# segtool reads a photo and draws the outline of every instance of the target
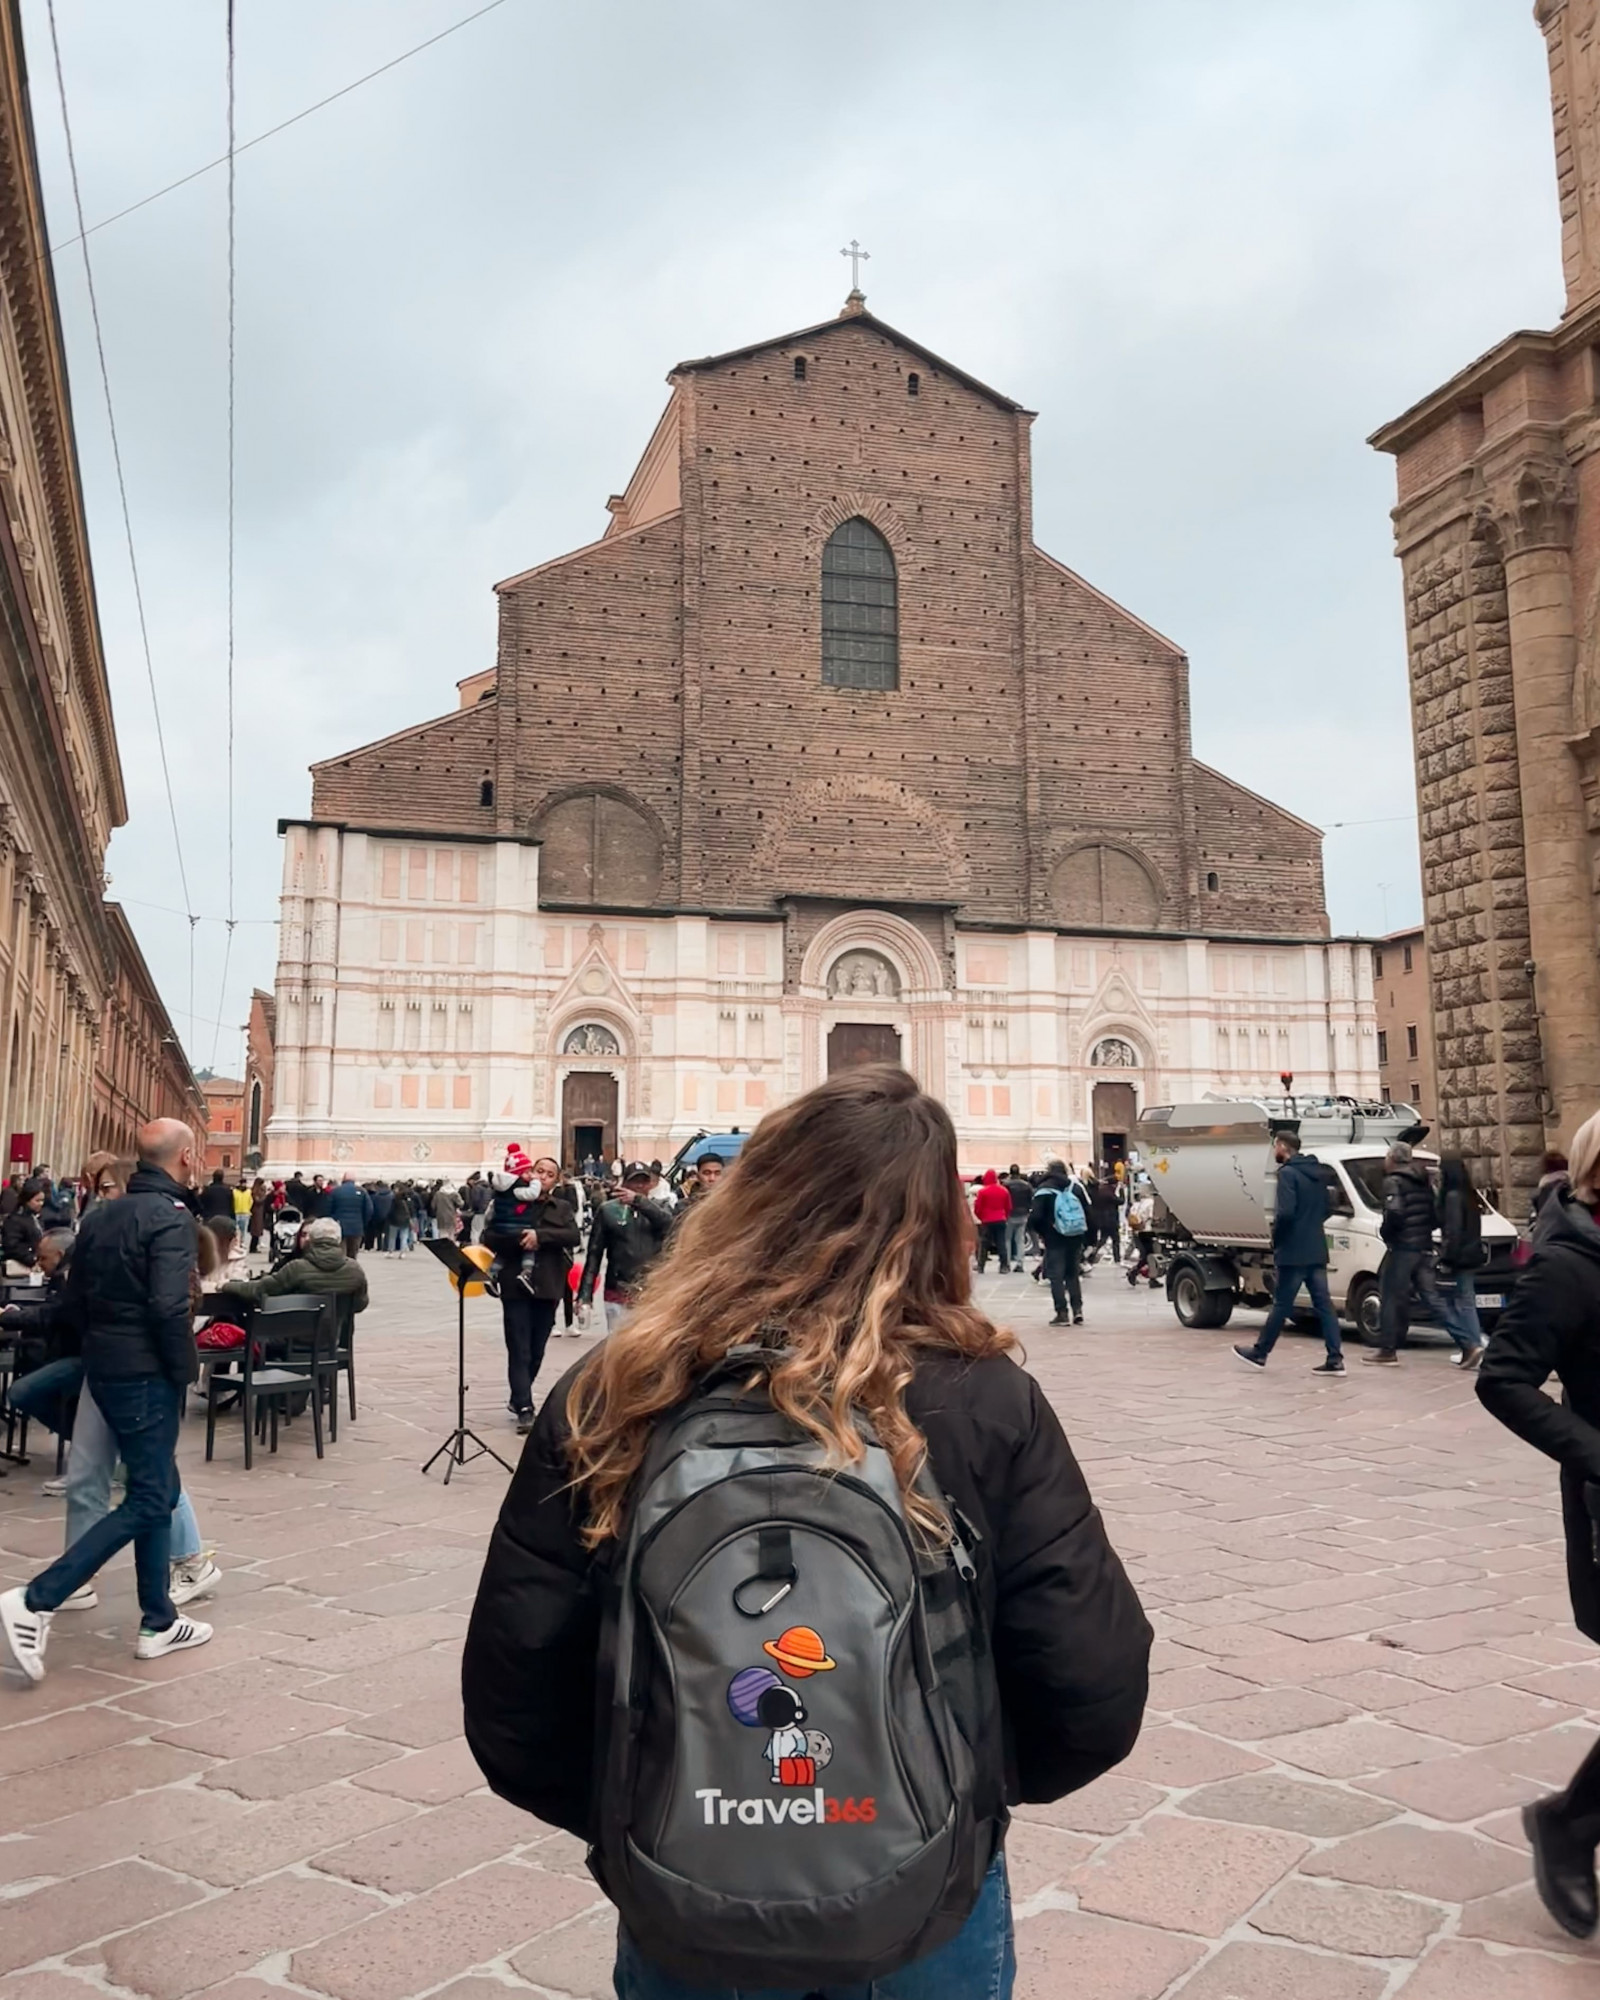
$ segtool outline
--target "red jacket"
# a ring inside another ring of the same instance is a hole
[[[1011,1198],[1008,1190],[999,1184],[995,1170],[988,1170],[975,1199],[974,1212],[978,1224],[989,1224],[1008,1220],[1011,1212]]]

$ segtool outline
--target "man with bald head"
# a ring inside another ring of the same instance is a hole
[[[112,1556],[132,1541],[141,1619],[135,1655],[146,1660],[209,1641],[212,1628],[179,1614],[169,1597],[169,1521],[180,1490],[175,1455],[183,1400],[198,1368],[192,1326],[191,1281],[196,1255],[196,1225],[184,1198],[199,1154],[194,1134],[179,1121],[161,1118],[138,1134],[138,1165],[121,1198],[95,1204],[84,1214],[62,1308],[81,1329],[85,1383],[114,1438],[127,1475],[124,1503],[99,1519],[27,1586],[0,1593],[0,1625],[18,1667],[33,1682],[43,1678],[45,1651],[54,1612],[89,1582]]]

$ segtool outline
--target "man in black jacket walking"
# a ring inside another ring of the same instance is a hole
[[[580,1233],[571,1204],[553,1193],[561,1172],[558,1161],[546,1156],[531,1163],[533,1183],[522,1180],[495,1193],[481,1241],[495,1256],[508,1361],[509,1403],[521,1435],[533,1428],[532,1385],[538,1374],[560,1302],[567,1294],[571,1253],[580,1244]],[[518,1147],[507,1154],[507,1173],[523,1172],[525,1163]]]
[[[1434,1234],[1438,1220],[1437,1204],[1426,1166],[1413,1158],[1411,1146],[1397,1141],[1387,1152],[1381,1234],[1388,1251],[1381,1268],[1380,1336],[1378,1348],[1363,1353],[1364,1362],[1397,1365],[1397,1347],[1408,1331],[1411,1295],[1414,1288],[1432,1315],[1460,1347],[1471,1347],[1453,1300],[1441,1295],[1434,1277]]]
[[[183,1197],[195,1167],[195,1136],[177,1120],[148,1124],[138,1136],[139,1164],[122,1198],[96,1204],[85,1214],[74,1251],[64,1306],[81,1327],[85,1378],[127,1470],[123,1505],[103,1517],[28,1585],[0,1594],[0,1627],[22,1672],[32,1681],[43,1679],[45,1651],[53,1613],[131,1540],[142,1620],[135,1655],[146,1660],[209,1641],[212,1628],[178,1614],[168,1593],[170,1517],[180,1491],[175,1455],[183,1398],[197,1372],[190,1290],[196,1255],[195,1223]]]

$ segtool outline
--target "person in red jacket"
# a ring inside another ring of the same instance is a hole
[[[995,1169],[986,1171],[975,1198],[974,1215],[979,1226],[978,1269],[982,1274],[991,1252],[998,1256],[1001,1274],[1010,1271],[1007,1251],[1006,1226],[1011,1210],[1010,1191],[1000,1184]]]

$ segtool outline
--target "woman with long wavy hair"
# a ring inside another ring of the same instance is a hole
[[[597,1687],[603,1683],[601,1600],[652,1436],[738,1348],[766,1343],[766,1397],[825,1462],[846,1472],[866,1456],[862,1418],[891,1463],[908,1522],[934,1542],[958,1520],[974,1552],[980,1640],[992,1657],[1001,1718],[988,1745],[1010,1801],[1051,1801],[1097,1777],[1130,1751],[1143,1717],[1150,1631],[1049,1402],[1012,1354],[1014,1342],[971,1303],[971,1228],[949,1115],[898,1066],[871,1064],[841,1073],[764,1119],[714,1193],[695,1203],[645,1285],[631,1320],[576,1366],[548,1395],[499,1517],[468,1636],[463,1677],[468,1742],[496,1792],[589,1841],[597,1832]],[[1014,1964],[1000,1810],[977,1869],[983,1885],[959,1934],[869,1987],[875,2000],[1000,2000],[1011,1992]],[[624,1930],[615,1975],[622,2000],[731,2000],[731,1989],[686,1984],[643,1956]]]

